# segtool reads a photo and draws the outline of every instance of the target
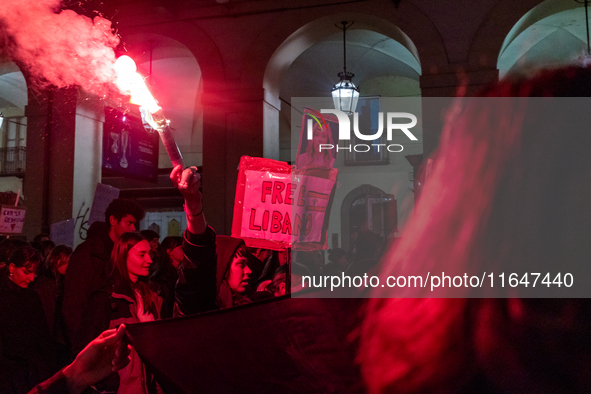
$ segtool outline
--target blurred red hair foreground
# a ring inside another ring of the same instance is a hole
[[[500,82],[483,93],[484,98],[510,97],[514,99],[476,99],[457,111],[447,121],[432,171],[402,238],[387,250],[381,262],[381,275],[424,275],[428,272],[538,272],[568,265],[589,272],[591,260],[591,107],[576,105],[591,96],[591,69],[573,67],[544,72],[530,79]],[[559,298],[520,298],[528,289],[514,288],[502,298],[388,298],[387,289],[375,289],[362,325],[359,360],[369,392],[421,393],[426,392],[538,392],[587,392],[591,386],[591,303],[589,299]],[[554,106],[559,100],[542,100],[536,111],[531,110],[532,97],[570,97],[558,111]],[[424,297],[425,293],[414,293],[409,290],[406,297]],[[590,288],[589,283],[579,284],[574,276],[575,286]],[[475,296],[467,290],[461,297]]]

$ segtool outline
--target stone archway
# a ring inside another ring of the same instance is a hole
[[[203,110],[201,103],[201,95],[203,86],[201,67],[189,49],[182,43],[165,35],[143,32],[123,36],[123,41],[128,54],[136,61],[139,72],[144,76],[152,92],[159,102],[165,115],[171,122],[172,132],[187,165],[202,166]],[[171,168],[171,163],[166,153],[161,145],[159,159],[159,168]]]
[[[22,179],[25,169],[26,135],[26,125],[25,108],[28,102],[27,89],[27,83],[23,74],[15,63],[7,60],[3,62],[0,59],[0,112],[3,118],[0,127],[0,173],[3,177],[0,192],[9,191],[17,192],[22,186]]]
[[[373,40],[365,45],[364,50],[383,54],[387,52],[383,47],[375,48],[388,40],[395,43],[402,59],[402,64],[412,64],[408,68],[416,81],[416,92],[420,95],[419,78],[421,71],[418,50],[408,36],[392,22],[369,14],[360,14],[342,13],[316,19],[299,28],[282,42],[272,55],[266,67],[263,85],[265,93],[264,126],[264,157],[285,160],[289,160],[289,154],[279,152],[279,130],[284,130],[281,134],[282,141],[291,141],[288,136],[291,122],[289,112],[290,98],[280,91],[285,87],[285,80],[291,71],[290,66],[300,67],[305,75],[309,76],[310,70],[306,71],[306,67],[294,62],[302,55],[308,52],[318,45],[325,45],[334,36],[333,41],[338,41],[338,56],[336,56],[337,67],[327,67],[332,70],[329,76],[324,75],[324,70],[316,70],[311,73],[320,76],[328,85],[318,92],[308,88],[321,85],[304,81],[293,82],[298,86],[307,88],[298,91],[295,97],[313,97],[325,94],[330,97],[330,87],[338,81],[337,72],[342,69],[342,36],[334,23],[348,18],[355,21],[351,29],[347,43],[350,54],[352,45],[364,45],[363,40],[372,35]],[[384,78],[396,73],[386,73],[372,69],[375,63],[375,59],[357,67],[358,77],[370,69],[377,74],[373,76]],[[388,96],[390,92],[383,92],[383,96]],[[381,83],[374,83],[374,88]],[[327,56],[332,62],[336,60]],[[355,32],[357,37],[357,42],[355,42]],[[297,80],[292,75],[290,79]],[[375,95],[373,90],[370,94]]]
[[[551,68],[580,63],[587,47],[585,17],[585,13],[583,5],[574,1],[570,2],[555,0],[546,0],[536,5],[531,3],[528,9],[519,20],[515,22],[505,36],[498,52],[497,65],[500,77],[510,74],[530,74],[542,68]]]

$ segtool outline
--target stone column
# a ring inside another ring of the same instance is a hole
[[[281,103],[280,99],[269,91],[265,89],[264,94],[264,157],[271,159],[278,160],[280,159],[279,122],[281,107]]]
[[[40,232],[48,232],[51,224],[76,217],[79,206],[83,201],[86,207],[91,207],[95,184],[100,181],[101,168],[102,104],[95,99],[91,99],[76,88],[67,89],[50,89],[40,92],[29,92],[29,101],[25,113],[28,121],[27,134],[27,159],[24,185],[25,205],[27,209],[24,234],[30,239]],[[79,229],[86,217],[78,220],[75,235],[75,244],[80,242]]]
[[[229,90],[221,92],[204,92],[202,100],[204,108],[203,127],[203,178],[204,208],[208,222],[219,234],[230,234],[231,230],[237,175],[237,170],[241,157],[245,155],[256,157],[263,157],[264,151],[264,120],[265,106],[269,105],[264,101],[264,92],[262,88]],[[278,157],[278,145],[276,149]]]

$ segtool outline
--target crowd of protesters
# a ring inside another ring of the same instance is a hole
[[[0,393],[80,392],[92,384],[98,391],[145,393],[159,390],[136,353],[122,341],[125,325],[231,307],[288,293],[289,268],[292,276],[346,273],[352,275],[378,268],[387,274],[403,269],[413,272],[435,263],[456,265],[493,263],[508,269],[518,260],[530,264],[560,259],[589,262],[589,205],[589,134],[580,128],[564,129],[559,133],[536,126],[565,119],[553,119],[513,106],[504,105],[486,110],[473,106],[446,128],[436,167],[425,191],[456,187],[444,196],[433,193],[421,201],[423,210],[408,227],[408,236],[387,251],[381,268],[378,263],[385,247],[383,239],[372,233],[359,233],[352,255],[341,249],[331,249],[327,266],[322,252],[301,252],[291,265],[281,264],[276,252],[249,250],[243,240],[215,234],[204,217],[199,176],[194,168],[172,170],[171,180],[185,198],[187,229],[181,238],[166,239],[158,249],[158,235],[134,231],[145,211],[133,201],[117,199],[106,209],[105,222],[92,225],[87,239],[73,251],[63,245],[55,245],[43,234],[30,243],[15,239],[2,240],[0,247]],[[590,384],[589,299],[538,300],[534,299],[375,298],[366,305],[364,320],[356,332],[360,339],[358,358],[367,388],[372,392],[587,392]],[[536,79],[501,83],[484,94],[488,97],[591,96],[591,71],[580,67],[547,72]],[[559,168],[577,169],[578,176],[564,177],[539,172],[550,161]],[[560,201],[560,216],[546,207]],[[545,197],[540,190],[568,190]]]
[[[0,242],[0,385],[0,393],[25,393],[60,370],[63,377],[63,368],[95,339],[121,325],[189,315],[244,304],[288,294],[289,259],[285,252],[248,248],[242,239],[217,234],[207,224],[202,206],[199,175],[194,167],[183,169],[176,167],[171,174],[172,183],[184,195],[187,230],[182,236],[168,236],[160,243],[160,235],[151,230],[135,231],[146,213],[134,200],[118,199],[111,202],[105,213],[105,221],[92,223],[85,240],[75,250],[65,245],[55,245],[48,234],[40,234],[30,243],[17,238],[7,238]],[[137,354],[131,349],[129,353],[130,362],[97,384],[96,390],[127,392],[154,392],[157,384],[146,371]]]

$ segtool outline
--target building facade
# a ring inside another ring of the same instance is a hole
[[[475,3],[467,0],[418,0],[286,1],[244,0],[154,1],[104,1],[99,11],[111,20],[122,41],[116,52],[134,57],[172,123],[173,132],[187,165],[202,166],[205,210],[210,224],[221,234],[230,234],[238,163],[242,155],[292,161],[293,145],[292,97],[328,97],[343,66],[343,36],[337,25],[342,21],[354,22],[347,32],[347,70],[353,72],[362,97],[410,97],[419,98],[469,96],[506,74],[572,62],[586,49],[584,8],[573,0],[486,0]],[[104,177],[101,170],[102,130],[105,102],[78,89],[36,90],[16,63],[6,57],[0,67],[0,110],[5,118],[1,136],[0,191],[22,191],[27,211],[25,234],[30,238],[58,221],[75,218],[77,243],[84,237],[84,222],[98,182],[108,183],[122,189],[122,196],[136,198],[153,214],[141,226],[159,225],[163,236],[176,218],[173,212],[182,209],[166,177],[170,162],[161,146],[159,161],[161,175],[155,184]],[[434,116],[422,122],[420,142],[402,154],[390,154],[375,165],[360,157],[339,156],[335,165],[344,170],[330,216],[336,220],[329,230],[329,247],[349,246],[353,207],[365,206],[365,219],[378,216],[367,229],[386,235],[401,230],[414,205],[414,184],[419,157],[427,158],[438,146],[442,117]],[[372,182],[366,174],[377,174],[388,182]],[[387,219],[385,212],[395,212],[395,220]],[[79,10],[93,16],[93,9]]]

